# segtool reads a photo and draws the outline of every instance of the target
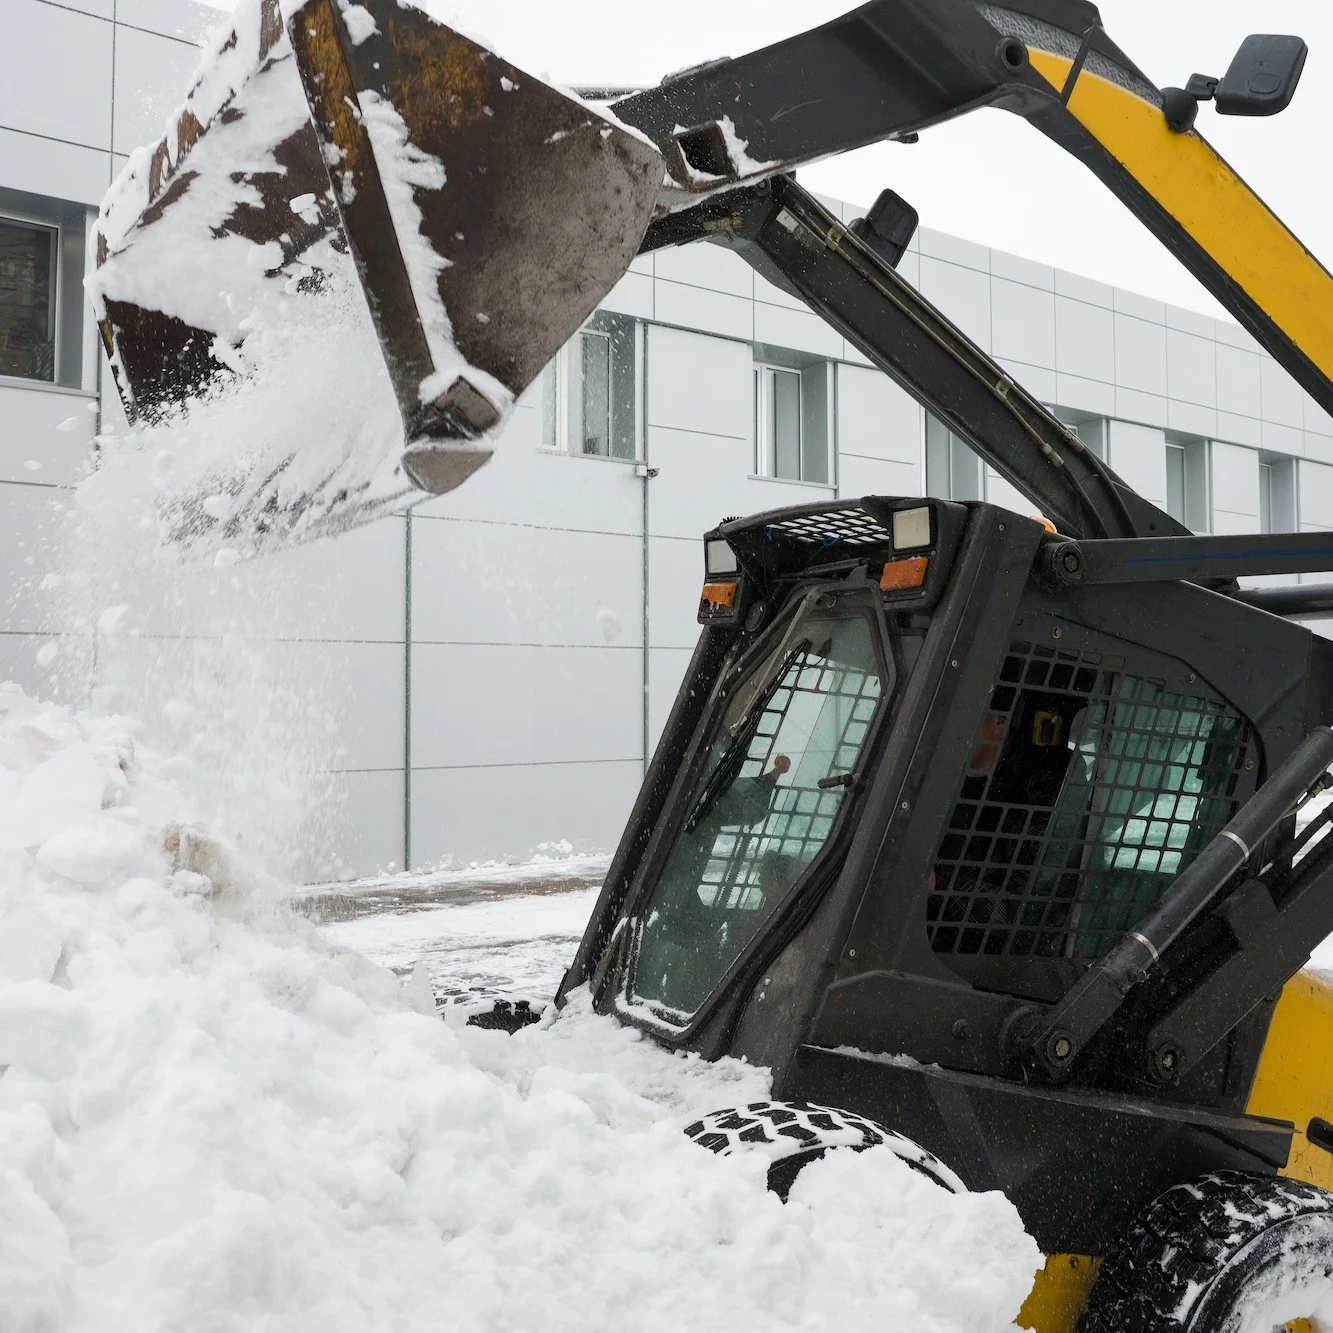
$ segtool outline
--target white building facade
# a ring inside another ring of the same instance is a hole
[[[314,667],[332,684],[338,730],[328,798],[338,806],[319,858],[299,867],[308,876],[529,855],[552,842],[602,849],[614,846],[695,642],[702,532],[724,517],[818,499],[872,493],[983,498],[1030,514],[1030,506],[813,313],[718,247],[700,246],[643,256],[519,407],[490,464],[458,491],[344,537],[275,558],[274,566],[322,607],[318,624],[297,599],[267,628],[297,671]],[[12,589],[0,602],[0,673],[40,695],[49,688],[42,646],[74,633],[55,601],[32,592],[50,553],[50,512],[83,469],[109,386],[81,291],[87,228],[103,190],[132,147],[155,137],[195,65],[194,39],[217,13],[174,0],[5,0],[16,19],[0,56],[0,562]],[[1238,327],[932,231],[919,233],[900,271],[1145,495],[1202,532],[1333,529],[1333,421]],[[158,654],[183,646],[195,631],[178,623],[153,630]]]

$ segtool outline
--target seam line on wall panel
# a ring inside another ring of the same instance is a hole
[[[113,5],[113,16],[110,18],[68,5],[58,3],[58,0],[34,0],[35,3],[76,15],[82,18],[108,23],[137,31],[198,49],[197,42],[191,39],[165,33],[119,20],[116,16],[116,6]],[[222,18],[224,11],[219,10],[219,18]]]
[[[866,461],[885,463],[889,465],[916,468],[916,464],[899,459],[888,459],[871,455],[863,455],[850,451],[843,451],[839,450],[839,457],[857,458]]]
[[[727,433],[703,431],[698,429],[660,424],[649,421],[646,425],[646,432],[657,431],[666,431],[678,434],[693,435],[701,436],[708,439],[721,439],[748,444],[749,436],[732,435]]]
[[[560,532],[583,535],[593,535],[637,540],[641,534],[630,532],[620,532],[588,528],[581,528],[513,521],[426,514],[416,514],[418,521],[439,522],[501,527],[547,532]]]
[[[522,761],[468,765],[418,765],[415,771],[422,772],[447,772],[476,771],[496,769],[539,768],[587,765],[622,764],[640,764],[638,755],[626,758],[584,759],[549,761]]]
[[[32,490],[38,490],[50,492],[55,491],[72,491],[76,488],[72,485],[67,486],[61,484],[45,482],[33,482],[22,480],[8,480],[0,482],[0,486],[20,487]]]
[[[404,771],[399,767],[332,768],[321,770],[326,774],[339,774],[344,775],[348,774],[365,773],[369,774],[373,773],[396,774]]]
[[[118,43],[117,38],[118,0],[113,0],[113,6],[111,36],[112,36],[111,63],[109,134],[107,150],[109,159],[108,164],[108,184],[114,183],[116,173],[115,164],[115,101],[117,64],[116,60]]]
[[[657,274],[649,275],[640,273],[639,276],[648,277],[653,281],[707,292],[737,300],[756,303],[760,300],[753,293],[747,294],[724,291],[716,287],[675,277],[665,277]],[[768,305],[779,305],[775,302],[764,301]],[[809,306],[803,306],[803,310],[809,311]]]
[[[246,636],[248,641],[259,643],[315,644],[330,645],[345,644],[349,645],[399,647],[403,641],[399,638],[387,639],[367,639],[306,637],[296,636],[257,636]],[[194,643],[193,642],[223,642],[227,636],[203,634],[165,634],[145,632],[135,637],[142,641]],[[97,637],[89,634],[90,639]]]
[[[416,638],[413,642],[417,646],[508,648],[552,649],[566,651],[639,651],[639,646],[631,643],[623,644],[542,643],[538,642],[447,640],[436,640],[425,638]]]
[[[412,514],[409,508],[405,514],[404,617],[404,764],[403,870],[408,873],[411,869],[412,811],[412,678],[413,670],[412,597]]]
[[[650,705],[651,660],[650,589],[650,494],[651,478],[646,475],[642,480],[641,521],[641,587],[642,660],[641,683],[642,688],[641,731],[642,770],[646,779],[650,760],[650,734],[651,728]],[[638,405],[640,420],[636,424],[642,431],[641,448],[645,469],[649,469],[649,366],[651,335],[649,328],[644,326],[640,362],[635,368],[642,377]],[[654,284],[654,311],[656,306]]]

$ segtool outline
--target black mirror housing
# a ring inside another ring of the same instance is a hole
[[[909,246],[919,224],[918,211],[892,189],[884,189],[864,218],[854,219],[848,229],[862,240],[895,270]]]
[[[1306,63],[1309,48],[1301,37],[1282,35],[1251,35],[1245,39],[1215,93],[1217,111],[1223,115],[1246,116],[1271,116],[1285,110],[1294,96]]]

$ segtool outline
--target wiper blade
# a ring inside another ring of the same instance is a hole
[[[788,651],[779,669],[768,675],[760,691],[753,695],[746,711],[737,722],[739,733],[732,731],[733,738],[709,776],[699,797],[685,824],[685,831],[690,834],[707,815],[723,792],[729,788],[746,757],[750,743],[771,698],[787,674],[793,662],[812,646],[807,638]],[[785,635],[781,648],[788,641]]]

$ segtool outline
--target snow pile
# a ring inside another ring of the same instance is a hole
[[[764,1190],[761,1158],[715,1158],[685,1140],[678,1125],[699,1112],[764,1096],[762,1070],[674,1058],[577,1003],[551,1025],[515,1037],[450,1027],[419,1011],[391,974],[327,943],[279,902],[279,888],[199,826],[166,761],[139,742],[134,723],[33,703],[12,687],[0,687],[0,1066],[0,1326],[8,1333],[276,1330],[518,1330],[899,1329],[985,1333],[1010,1326],[1038,1259],[1011,1206],[999,1195],[951,1197],[880,1149],[810,1167],[785,1207]]]

